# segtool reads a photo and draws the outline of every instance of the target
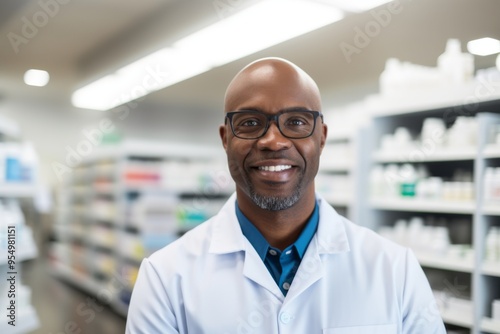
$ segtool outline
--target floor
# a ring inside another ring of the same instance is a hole
[[[101,303],[92,303],[93,297],[88,295],[51,274],[51,269],[46,258],[40,257],[34,260],[28,261],[23,265],[22,278],[23,284],[30,286],[32,290],[32,304],[36,310],[41,326],[29,334],[116,334],[125,332],[125,318],[106,307],[101,307]]]

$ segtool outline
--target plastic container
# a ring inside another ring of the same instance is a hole
[[[498,227],[490,227],[489,231],[486,238],[486,245],[485,260],[489,262],[496,262],[500,260],[499,254],[500,240],[500,232]]]
[[[449,39],[447,42],[445,52],[439,56],[437,62],[439,70],[446,79],[452,84],[458,85],[459,84],[465,83],[473,79],[474,71],[474,58],[470,53],[461,53],[461,44],[459,40],[455,39]]]

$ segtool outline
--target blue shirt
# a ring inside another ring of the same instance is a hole
[[[236,214],[243,234],[249,241],[256,250],[258,254],[263,261],[270,273],[284,295],[286,296],[298,268],[308,246],[317,229],[319,218],[319,208],[317,202],[312,214],[300,235],[296,241],[282,251],[276,248],[270,246],[265,238],[255,226],[241,211],[236,202]]]

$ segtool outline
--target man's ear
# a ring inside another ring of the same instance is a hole
[[[321,150],[323,149],[325,145],[328,132],[328,126],[326,124],[322,123],[322,129],[320,145]]]
[[[227,129],[225,125],[226,124],[221,124],[219,128],[219,132],[223,147],[227,152]]]

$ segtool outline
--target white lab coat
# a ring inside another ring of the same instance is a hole
[[[286,297],[285,298],[255,250],[242,233],[235,212],[235,195],[233,195],[217,215],[143,261],[133,293],[127,321],[126,334],[182,333],[187,334],[229,334],[252,333],[269,334],[278,333],[303,334],[307,333],[340,334],[391,334],[395,333],[414,334],[446,333],[426,277],[411,251],[382,238],[370,230],[354,224],[336,213],[334,209],[317,194],[320,207],[318,229],[310,243]]]

